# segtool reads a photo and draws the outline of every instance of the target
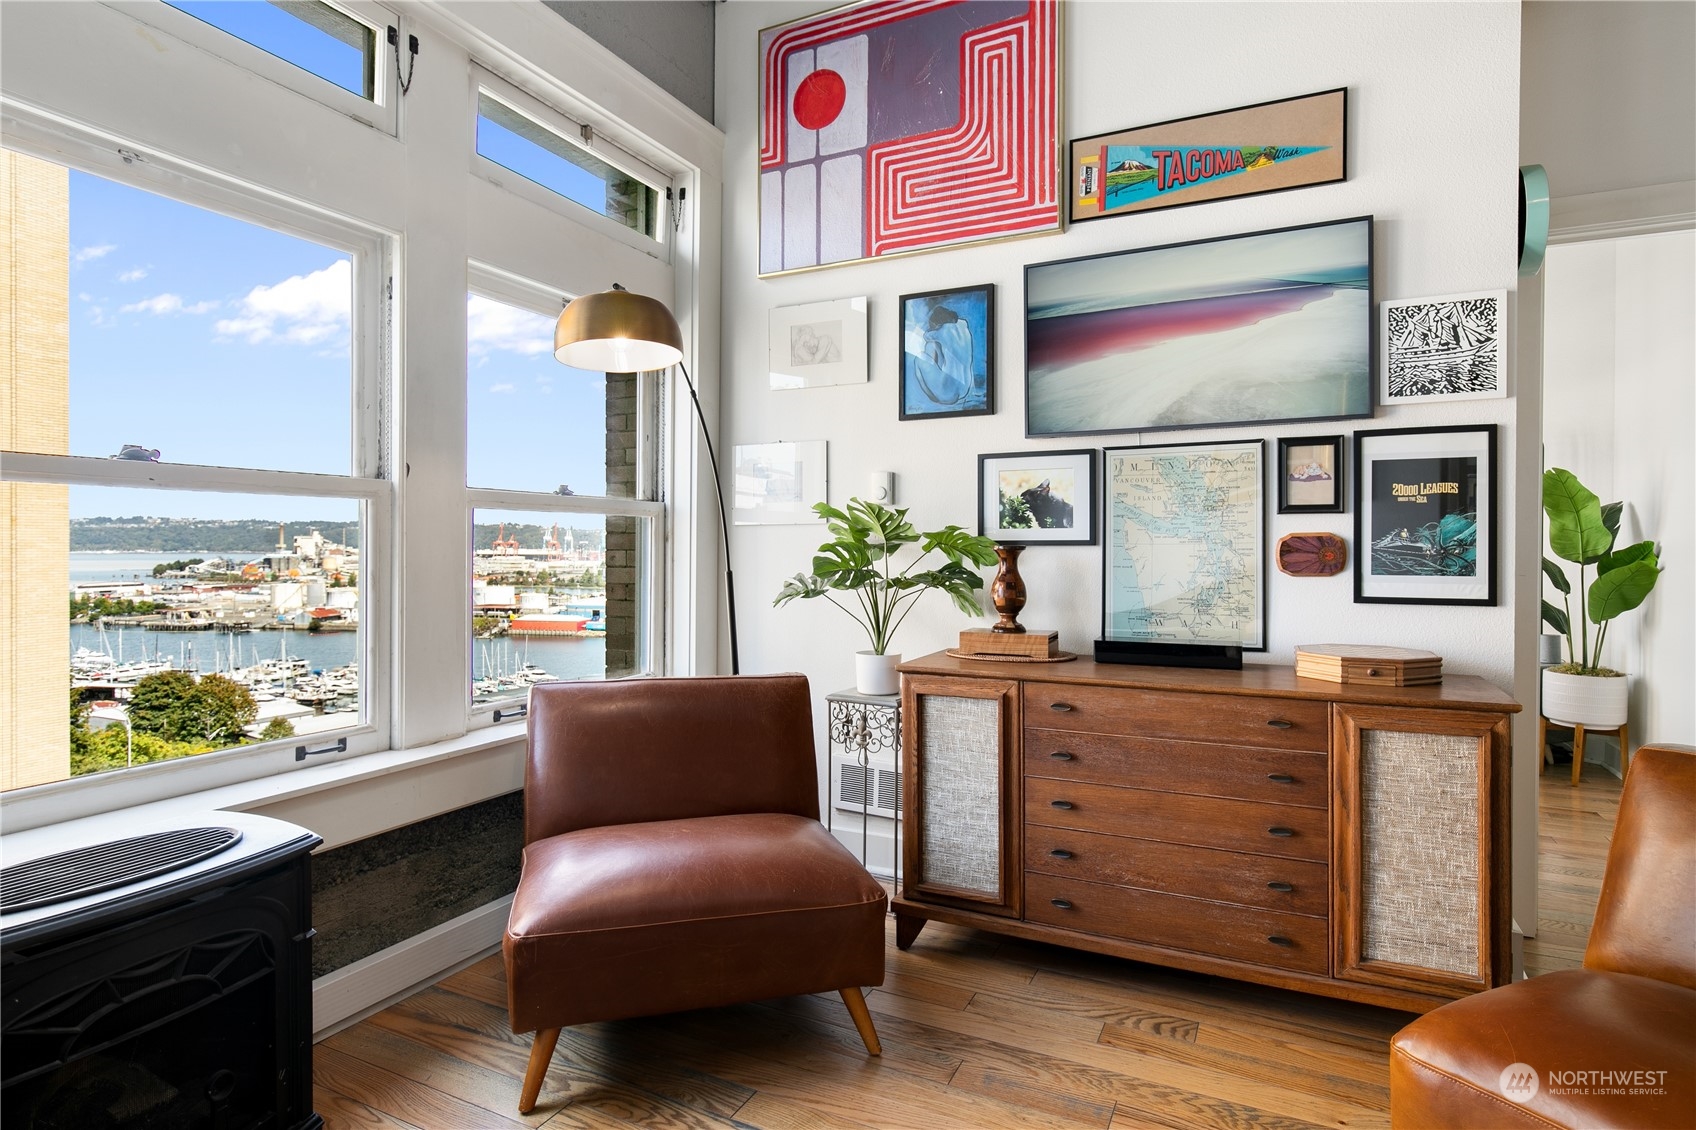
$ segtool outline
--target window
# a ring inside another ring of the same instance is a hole
[[[472,275],[503,295],[468,294],[468,478],[472,492],[471,702],[475,710],[518,701],[534,681],[619,677],[653,671],[657,655],[651,607],[657,514],[653,455],[654,383],[648,375],[589,373],[561,366],[552,355],[554,317],[541,313],[562,303],[543,288],[474,268]]]
[[[375,100],[376,29],[327,4],[313,0],[274,0],[260,3],[253,0],[165,0],[169,5],[365,99]]]
[[[351,230],[340,247],[164,197],[21,152],[4,149],[4,217],[13,271],[0,284],[15,327],[3,377],[0,573],[12,579],[3,614],[11,653],[1,675],[0,791],[330,733],[376,735],[383,705],[373,697],[371,541],[386,528],[388,483],[350,473],[377,461],[354,414],[355,388],[377,380],[355,339],[359,265],[380,258],[377,243]]]
[[[476,153],[495,166],[518,175],[556,199],[565,199],[653,241],[661,236],[657,218],[661,193],[648,181],[659,182],[659,174],[643,169],[648,180],[606,160],[594,150],[616,150],[610,143],[595,136],[590,128],[575,124],[507,87],[496,93],[486,85],[477,92]],[[627,153],[615,153],[620,164],[636,168],[640,163]]]

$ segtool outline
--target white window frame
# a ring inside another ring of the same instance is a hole
[[[329,213],[66,120],[12,99],[0,99],[0,122],[5,148],[308,240],[350,255],[353,263],[351,337],[349,475],[182,463],[145,463],[88,456],[0,451],[0,481],[80,486],[103,486],[356,500],[361,507],[361,717],[358,724],[309,737],[261,743],[17,789],[0,796],[0,813],[20,802],[47,806],[100,789],[99,809],[129,807],[202,787],[287,771],[296,763],[295,748],[347,739],[347,750],[313,759],[328,761],[389,749],[393,707],[392,672],[386,641],[392,637],[392,556],[394,484],[387,468],[387,360],[393,354],[386,282],[393,272],[393,241],[381,233]]]
[[[474,530],[477,510],[497,510],[527,513],[645,518],[645,534],[640,547],[643,564],[637,614],[645,676],[665,671],[664,628],[659,597],[665,590],[664,548],[665,504],[658,499],[661,475],[656,472],[657,427],[647,424],[659,418],[660,374],[649,372],[638,381],[638,446],[636,499],[588,495],[563,496],[547,492],[467,486],[467,529]],[[547,316],[569,299],[557,289],[474,260],[468,266],[468,292]],[[469,726],[473,728],[505,720],[523,702],[523,694],[482,702],[473,702],[474,647],[467,652],[463,679]],[[465,613],[468,619],[473,613],[468,585]],[[468,577],[474,560],[467,559]]]
[[[535,203],[599,235],[603,235],[669,264],[673,260],[671,224],[673,180],[601,133],[482,68],[473,65],[470,104],[474,138],[470,159],[472,173],[497,187]],[[475,124],[480,114],[479,99],[484,93],[572,144],[654,188],[658,197],[655,206],[655,234],[651,237],[541,185],[481,155],[475,147]],[[593,139],[587,143],[579,141],[587,128]]]
[[[412,64],[406,50],[408,30],[398,14],[368,0],[320,0],[327,5],[373,30],[373,98],[369,100],[239,37],[158,0],[103,0],[105,5],[196,48],[229,61],[269,81],[307,97],[390,136],[397,136],[399,85],[395,61],[396,49],[387,42],[388,28],[396,28],[402,69]]]

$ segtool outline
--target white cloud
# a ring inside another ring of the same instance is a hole
[[[136,267],[117,275],[118,281],[125,283],[139,281],[147,277],[148,273],[148,269],[144,267]]]
[[[186,305],[179,295],[167,292],[135,303],[123,305],[119,311],[125,313],[146,313],[160,316],[181,313],[198,315],[206,313],[218,307],[219,303],[215,300],[207,300]]]
[[[552,354],[554,319],[472,294],[467,305],[469,352],[475,357],[498,351],[505,351],[527,356]]]
[[[515,391],[514,383],[502,382],[490,386],[489,393],[502,394],[511,393]]]
[[[317,344],[348,332],[351,318],[351,261],[343,259],[310,274],[293,276],[275,284],[256,286],[238,302],[240,316],[217,321],[215,331],[222,338],[241,337],[251,344],[278,342],[307,345]]]
[[[72,257],[76,263],[80,263],[101,258],[117,249],[117,245],[108,244],[81,247],[75,250]]]
[[[93,301],[93,296],[86,291],[77,293],[77,299],[82,302],[87,303]]]

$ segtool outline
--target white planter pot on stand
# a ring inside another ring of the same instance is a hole
[[[900,653],[878,654],[871,651],[860,651],[855,654],[856,689],[859,693],[867,695],[893,695],[899,693],[899,676],[896,669],[901,661]]]
[[[1617,728],[1628,720],[1628,677],[1602,677],[1563,673],[1547,670],[1543,672],[1542,711],[1547,720],[1567,725],[1581,725],[1588,729],[1605,730]]]

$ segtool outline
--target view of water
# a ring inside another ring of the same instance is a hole
[[[360,633],[266,630],[234,634],[223,632],[159,632],[132,628],[103,630],[87,624],[72,624],[71,650],[106,651],[121,662],[166,657],[183,669],[208,673],[284,656],[303,659],[316,671],[357,662]],[[605,669],[605,638],[499,638],[473,640],[473,678],[512,674],[528,662],[563,680],[601,676]],[[154,565],[188,558],[216,556],[207,552],[167,554],[75,552],[70,554],[70,583],[109,583],[151,578]]]

